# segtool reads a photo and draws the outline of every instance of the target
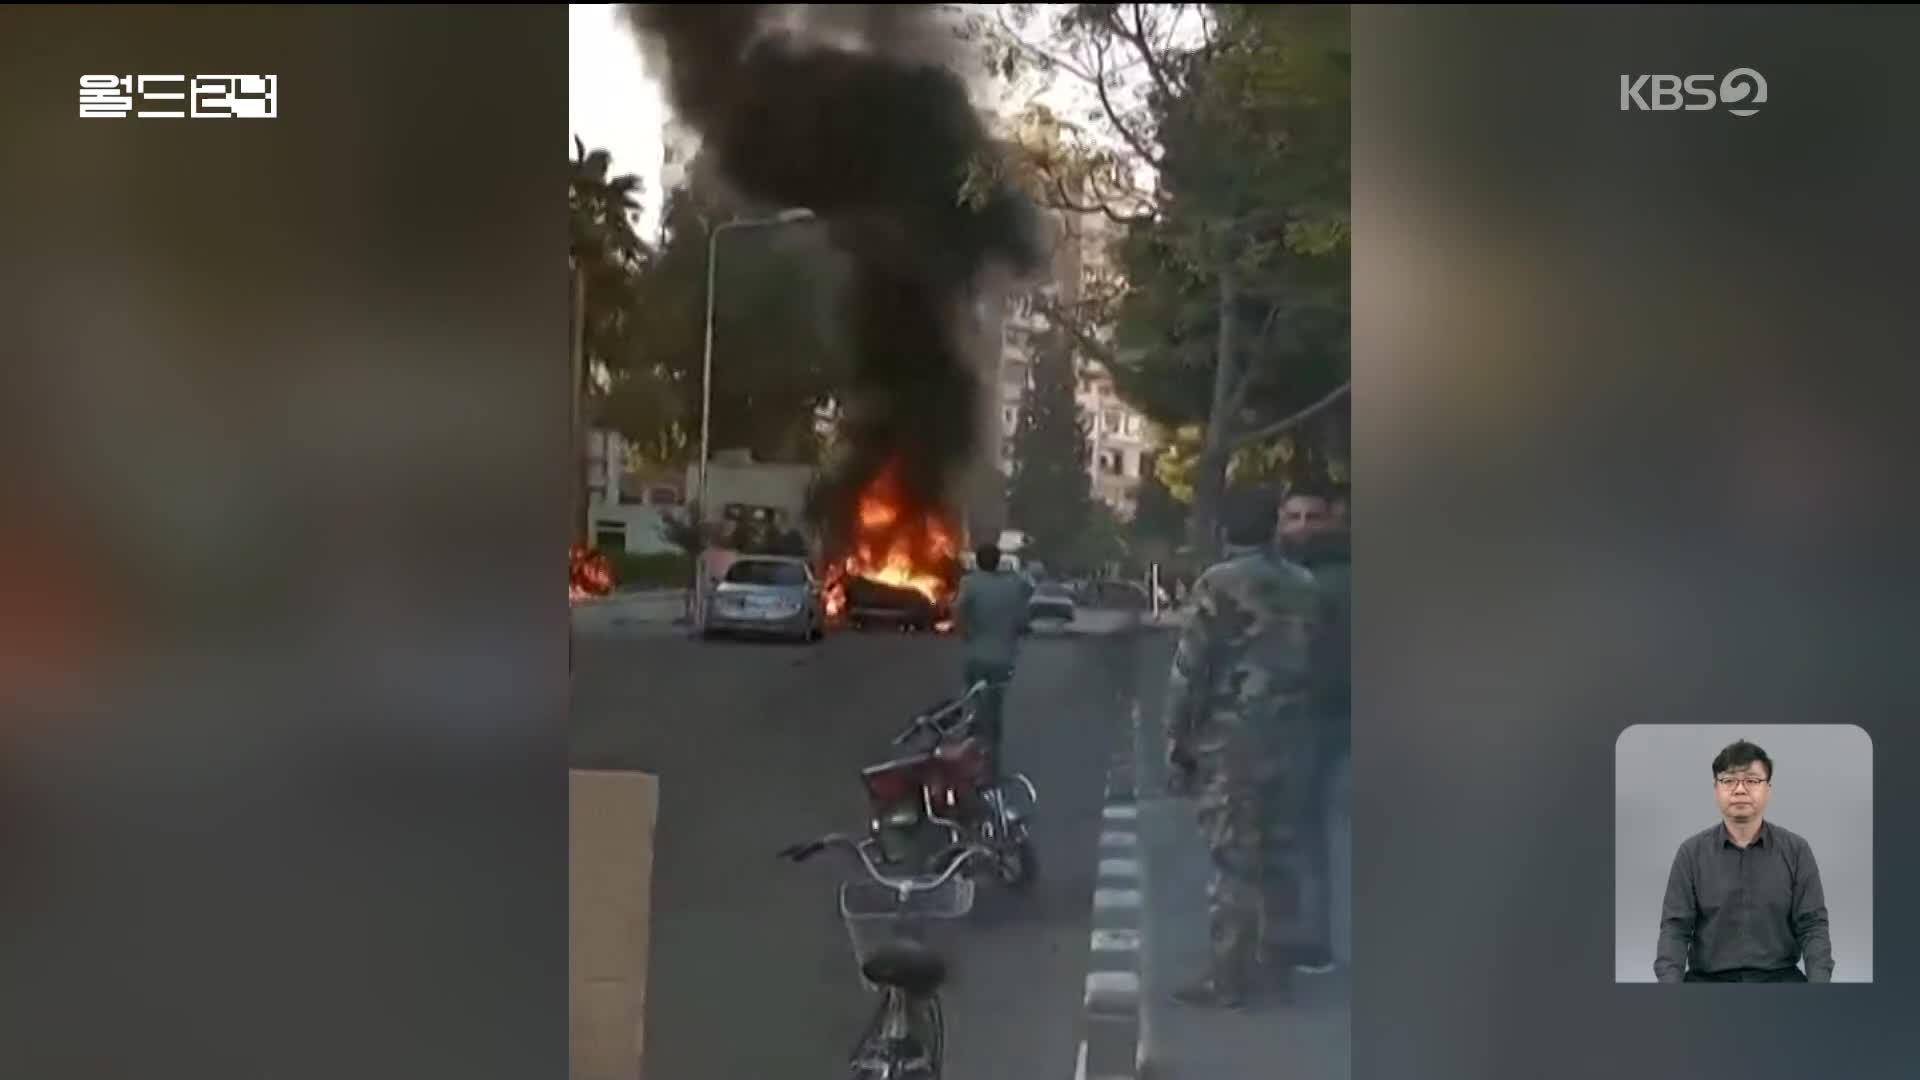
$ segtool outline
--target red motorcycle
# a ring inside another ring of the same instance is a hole
[[[998,688],[981,681],[958,699],[916,716],[893,743],[919,745],[912,754],[864,768],[860,774],[872,811],[871,830],[884,863],[914,872],[938,874],[946,868],[939,864],[956,845],[977,845],[990,853],[987,862],[1004,885],[1025,891],[1038,875],[1038,863],[1028,824],[1038,800],[1035,787],[1023,773],[1000,775],[986,741],[973,733],[976,706],[985,694]]]

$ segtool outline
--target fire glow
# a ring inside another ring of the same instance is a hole
[[[574,545],[569,552],[569,601],[573,603],[609,595],[615,587],[614,577],[610,563],[604,554],[594,549],[581,545]]]
[[[934,510],[912,514],[900,489],[893,465],[882,469],[858,496],[849,543],[852,552],[830,568],[827,593],[829,615],[838,615],[846,609],[846,578],[855,577],[894,588],[915,590],[937,606],[945,603],[952,588],[948,569],[958,553],[957,531],[945,516]]]

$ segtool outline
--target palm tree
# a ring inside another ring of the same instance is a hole
[[[574,456],[574,539],[577,546],[586,542],[585,417],[600,373],[612,378],[623,366],[627,331],[636,315],[637,278],[651,254],[636,228],[641,183],[637,175],[611,175],[611,154],[602,148],[589,151],[577,135],[569,175],[569,256],[572,293],[571,398]]]

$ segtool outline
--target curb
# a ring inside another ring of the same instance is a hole
[[[1153,1080],[1158,1074],[1152,1016],[1147,995],[1155,984],[1148,921],[1145,917],[1145,899],[1149,895],[1148,878],[1152,869],[1143,843],[1141,865],[1141,890],[1143,899],[1139,975],[1142,992],[1136,999],[1136,1040],[1132,1074],[1138,1080]],[[1158,793],[1165,791],[1167,778],[1159,751],[1159,734],[1157,727],[1143,709],[1136,705],[1127,734],[1127,749],[1133,760],[1137,788]],[[1163,624],[1162,629],[1177,629]]]
[[[1092,900],[1091,943],[1085,986],[1083,1035],[1078,1054],[1074,1080],[1132,1080],[1136,1075],[1142,1007],[1140,967],[1144,896],[1134,772],[1135,751],[1132,735],[1138,704],[1127,718],[1109,767],[1098,850],[1098,877]]]

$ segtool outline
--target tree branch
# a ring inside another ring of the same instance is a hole
[[[1229,452],[1238,450],[1252,444],[1284,433],[1316,415],[1348,394],[1352,388],[1350,378],[1321,399],[1301,410],[1272,424],[1233,437],[1225,441],[1224,446]]]
[[[1123,226],[1130,227],[1148,224],[1152,221],[1151,213],[1121,214],[1106,200],[1096,200],[1090,204],[1083,204],[1073,199],[1067,192],[1065,178],[1043,169],[1053,188],[1053,198],[1056,208],[1084,214],[1101,213],[1114,223]]]
[[[1088,330],[1081,318],[1067,312],[1064,306],[1051,298],[1035,293],[1034,308],[1046,318],[1050,324],[1065,329],[1079,347],[1094,356],[1095,360],[1110,369],[1115,366],[1113,349]]]
[[[1161,166],[1161,158],[1147,143],[1145,139],[1137,133],[1122,119],[1112,101],[1107,83],[1107,72],[1106,68],[1107,46],[1097,41],[1094,45],[1095,71],[1098,76],[1094,83],[1096,94],[1103,110],[1123,142],[1146,163],[1158,171]]]
[[[1165,100],[1170,101],[1175,97],[1163,65],[1155,55],[1156,51],[1145,30],[1142,4],[1129,5],[1132,16],[1133,30],[1129,34],[1116,9],[1111,20],[1115,32],[1133,44],[1139,53],[1148,73]],[[1175,7],[1174,19],[1178,18],[1179,5]]]
[[[1049,66],[1058,68],[1083,81],[1094,82],[1092,75],[1059,56],[1026,41],[1020,30],[1009,23],[1005,5],[996,5],[995,17],[1005,40],[1044,70]]]

